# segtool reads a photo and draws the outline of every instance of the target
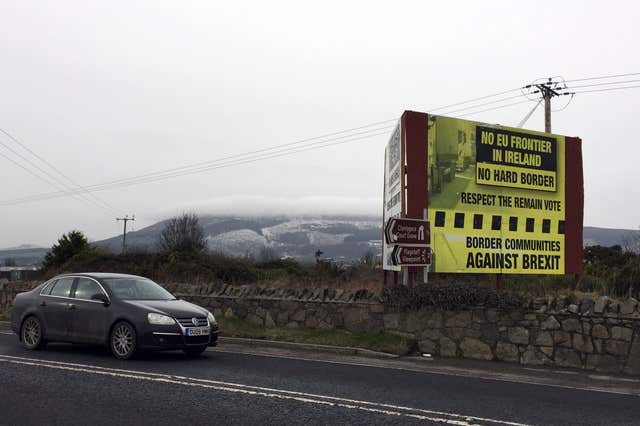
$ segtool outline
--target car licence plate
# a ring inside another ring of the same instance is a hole
[[[210,333],[210,327],[195,327],[191,328],[186,328],[185,331],[185,336],[198,336],[209,335]]]

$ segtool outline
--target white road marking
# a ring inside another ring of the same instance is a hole
[[[91,365],[61,362],[32,358],[0,355],[0,362],[41,367],[139,380],[151,381],[199,387],[229,392],[241,393],[249,395],[292,400],[307,403],[353,409],[381,414],[405,417],[459,426],[470,426],[478,424],[473,422],[478,422],[514,426],[527,426],[521,423],[436,411],[344,398],[249,385],[188,377],[131,370],[117,369]]]
[[[267,354],[258,352],[238,351],[215,348],[212,352],[255,356],[287,359],[335,364],[350,365],[415,372],[438,375],[480,379],[539,386],[545,386],[566,389],[584,391],[607,393],[622,395],[640,396],[640,391],[626,391],[586,385],[582,386],[573,386],[554,383],[547,383],[543,379],[529,378],[525,376],[506,373],[488,374],[482,370],[470,369],[453,371],[444,366],[445,371],[437,369],[437,367],[430,366],[434,369],[422,369],[410,367],[399,366],[395,366],[361,363],[353,361],[344,361],[326,360],[300,356]],[[622,378],[616,377],[617,380],[640,384],[640,380],[627,378]],[[535,372],[540,372],[540,370],[529,368],[523,369]],[[552,370],[548,372],[556,373],[565,371],[559,370]],[[591,375],[586,376],[591,378]]]

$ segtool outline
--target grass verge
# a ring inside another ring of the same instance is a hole
[[[353,347],[394,354],[403,355],[409,354],[415,344],[413,340],[397,335],[385,333],[351,332],[344,330],[323,330],[303,328],[292,329],[280,327],[269,328],[250,323],[236,318],[224,318],[218,318],[222,336],[274,340],[290,342],[326,345],[344,347]]]
[[[6,321],[10,320],[11,311],[10,308],[6,308],[4,309],[0,309],[0,321]]]

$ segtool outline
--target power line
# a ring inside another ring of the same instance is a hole
[[[627,74],[609,75],[602,76],[596,77],[592,77],[577,79],[566,80],[565,82],[571,82],[586,81],[595,80],[606,79],[624,77],[640,75],[640,73],[625,73]]]
[[[633,86],[620,87],[610,88],[597,89],[589,90],[584,90],[574,92],[577,94],[588,93],[600,92],[618,90],[629,89],[640,88],[640,85],[635,85]]]
[[[457,117],[463,117],[489,111],[505,108],[531,102],[528,100],[523,100],[525,101],[521,101],[504,105],[491,108],[477,111],[475,111],[460,115],[456,116]]]
[[[69,182],[74,186],[78,188],[82,189],[82,187],[60,170],[51,163],[39,155],[27,146],[16,137],[9,133],[7,130],[0,128],[0,131],[10,139],[32,155],[34,157],[39,160],[61,176]],[[87,193],[87,195],[93,198],[96,202],[101,204],[105,207],[113,211],[116,211],[116,209],[108,203],[102,199],[91,193]]]
[[[331,143],[326,143],[308,147],[299,147],[292,149],[275,153],[269,153],[247,158],[234,160],[229,162],[193,170],[179,172],[171,174],[144,178],[127,182],[122,181],[118,182],[115,181],[107,183],[87,186],[83,187],[88,191],[99,191],[124,187],[145,183],[149,183],[176,177],[205,172],[228,167],[252,163],[260,161],[327,147],[362,140],[381,135],[388,135],[388,131],[395,126],[389,126],[380,130],[385,130],[380,132],[363,136]],[[40,201],[67,196],[73,193],[68,191],[58,191],[60,192],[42,194],[10,200],[0,201],[0,206],[5,206],[21,204],[34,201]]]
[[[599,83],[573,86],[572,85],[568,88],[572,89],[581,88],[586,88],[593,87],[610,85],[623,84],[633,83],[640,82],[640,79],[636,79],[634,80],[629,80],[610,82]]]
[[[40,180],[44,182],[48,185],[58,190],[62,187],[63,188],[69,190],[69,186],[62,183],[59,179],[52,175],[8,145],[1,141],[0,140],[0,145],[15,155],[29,165],[44,175],[44,177],[6,155],[0,153],[2,156],[14,164],[18,166]],[[81,194],[72,194],[76,199],[95,205],[101,208],[104,208]]]
[[[476,108],[484,106],[502,102],[513,99],[522,97],[525,95],[519,94],[518,95],[512,96],[505,98],[480,104],[475,105],[468,107],[463,108],[452,111],[447,111],[443,114],[453,114],[458,112]]]
[[[450,107],[452,107],[469,103],[490,98],[493,97],[500,96],[506,94],[511,93],[515,91],[521,90],[521,88],[514,88],[516,89],[512,89],[505,91],[496,93],[472,99],[465,101],[459,102],[436,108],[430,109],[428,110],[431,112],[449,108]]]

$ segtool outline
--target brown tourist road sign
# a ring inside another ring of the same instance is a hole
[[[387,244],[401,244],[422,245],[426,245],[430,244],[430,225],[429,221],[425,220],[401,218],[394,218],[389,219],[385,227],[385,236]]]
[[[397,245],[393,248],[392,257],[394,265],[401,266],[429,266],[431,263],[431,254],[430,247],[420,246],[401,246]]]

